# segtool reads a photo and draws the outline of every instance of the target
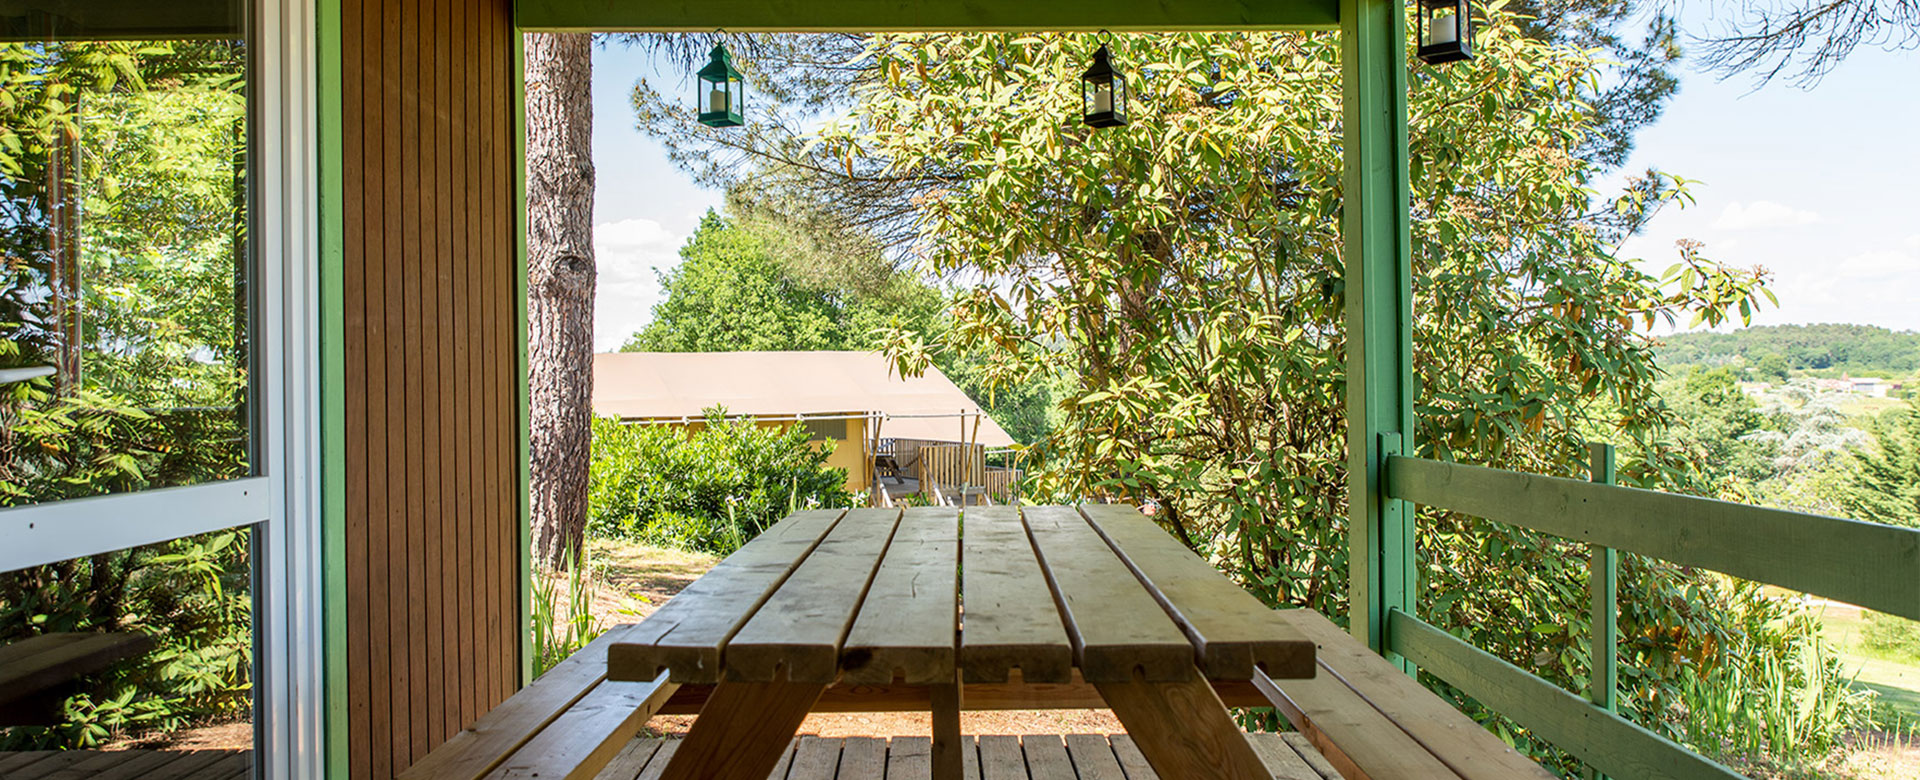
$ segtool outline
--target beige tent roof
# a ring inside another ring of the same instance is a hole
[[[594,355],[594,414],[629,419],[699,418],[707,408],[722,404],[730,415],[762,417],[882,414],[881,437],[960,442],[964,420],[967,437],[990,447],[1007,447],[1015,442],[989,417],[980,414],[977,439],[972,430],[981,407],[936,368],[930,367],[922,377],[904,379],[892,371],[891,362],[878,353],[842,351],[797,351],[789,352],[604,353]]]

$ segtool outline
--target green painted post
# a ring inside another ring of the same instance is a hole
[[[514,283],[516,343],[516,420],[518,461],[517,465],[519,516],[519,621],[521,641],[521,683],[523,687],[533,680],[533,659],[530,623],[532,602],[531,521],[530,385],[528,291],[527,199],[524,52],[525,36],[517,27],[512,30],[512,135],[515,147],[515,160],[513,189],[515,268]]]
[[[1341,0],[1344,199],[1342,220],[1348,355],[1347,398],[1351,632],[1371,648],[1385,653],[1388,609],[1413,613],[1412,508],[1384,494],[1382,475],[1388,446],[1410,449],[1412,428],[1410,195],[1407,160],[1405,28],[1404,5],[1398,0]]]
[[[1618,712],[1618,639],[1617,610],[1618,550],[1594,543],[1589,550],[1589,581],[1591,630],[1589,699],[1596,706],[1611,712]],[[1611,485],[1616,482],[1615,448],[1610,444],[1596,442],[1589,444],[1591,482]],[[1605,775],[1589,767],[1588,776],[1594,780],[1606,780]]]
[[[316,110],[319,248],[319,344],[320,448],[322,617],[324,718],[322,728],[323,777],[344,779],[349,765],[347,676],[346,591],[344,368],[344,263],[341,15],[340,0],[320,0],[315,7],[316,41]]]

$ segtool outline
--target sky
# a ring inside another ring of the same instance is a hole
[[[1920,51],[1891,52],[1862,48],[1810,91],[1781,81],[1756,88],[1745,75],[1723,80],[1685,67],[1680,90],[1657,123],[1643,130],[1623,173],[1654,167],[1694,180],[1695,205],[1668,209],[1619,249],[1656,275],[1676,261],[1678,239],[1702,240],[1704,256],[1725,263],[1768,268],[1780,306],[1759,311],[1755,325],[1840,322],[1920,331],[1920,134]],[[612,45],[594,50],[595,245],[600,273],[595,316],[595,349],[614,350],[646,323],[660,296],[658,273],[676,266],[679,251],[706,210],[721,207],[722,193],[701,189],[667,160],[664,150],[634,129],[628,98],[635,81],[646,77],[665,90],[692,93],[694,84],[674,68],[657,73],[653,61],[642,53]]]

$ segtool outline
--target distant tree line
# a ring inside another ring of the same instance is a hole
[[[1854,374],[1903,376],[1920,369],[1920,332],[1891,330],[1873,325],[1817,324],[1751,327],[1728,332],[1706,332],[1684,333],[1667,337],[1654,350],[1658,364],[1676,373],[1688,366],[1712,366],[1730,363],[1737,357],[1761,375],[1779,373],[1782,380],[1786,369],[1800,371],[1834,369]]]

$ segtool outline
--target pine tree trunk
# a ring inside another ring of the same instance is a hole
[[[531,426],[531,508],[533,555],[553,568],[567,567],[567,553],[583,544],[586,519],[591,415],[593,311],[596,269],[592,246],[593,180],[590,34],[528,34],[525,49],[529,274],[528,295]]]

